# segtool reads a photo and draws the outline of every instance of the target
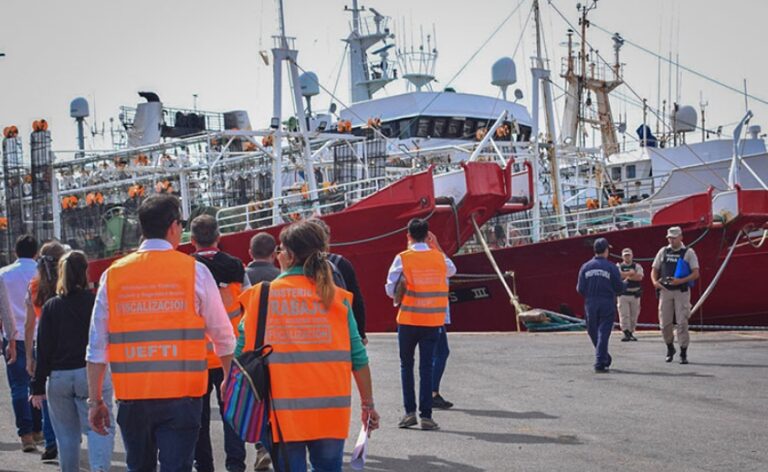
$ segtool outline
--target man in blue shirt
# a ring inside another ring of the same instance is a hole
[[[613,326],[615,316],[617,295],[623,291],[624,287],[618,267],[607,260],[609,253],[610,246],[606,238],[598,238],[593,245],[595,257],[581,266],[576,290],[585,298],[586,323],[588,332],[595,349],[596,358],[594,369],[596,373],[607,373],[611,364],[611,357],[608,351],[608,342]]]

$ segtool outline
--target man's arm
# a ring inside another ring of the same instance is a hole
[[[395,289],[397,284],[401,277],[402,273],[402,261],[399,255],[395,257],[389,270],[385,286],[385,291],[387,296],[394,299],[395,295]]]
[[[625,283],[622,279],[621,274],[619,270],[615,265],[611,265],[611,280],[613,287],[614,291],[617,295],[623,292],[625,287]]]
[[[365,330],[366,315],[364,299],[356,275],[354,267],[349,260],[342,256],[340,257],[338,266],[345,280],[347,288],[353,295],[352,308],[357,325],[358,331],[362,339],[366,339]]]
[[[15,344],[16,327],[14,318],[10,306],[9,300],[3,280],[0,277],[0,320],[2,320],[2,324],[6,338],[9,342],[14,341],[14,348]]]
[[[644,277],[644,272],[642,267],[640,264],[636,264],[636,269],[630,274],[633,274],[628,277],[628,280],[635,281],[642,281]]]
[[[586,287],[585,285],[586,283],[584,275],[584,267],[583,265],[580,269],[577,281],[577,285],[576,288],[577,292],[583,296],[586,296]]]
[[[28,289],[25,304],[26,311],[25,326],[25,343],[26,365],[27,372],[30,376],[34,376],[36,360],[33,352],[34,342],[34,332],[36,321],[36,315],[34,309],[30,291]]]
[[[225,378],[228,374],[235,346],[235,338],[231,324],[222,301],[220,293],[210,270],[203,264],[195,261],[195,287],[197,312],[205,320],[205,332],[211,340],[214,346],[214,351],[220,359],[225,372]]]

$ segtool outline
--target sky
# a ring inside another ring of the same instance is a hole
[[[200,110],[222,111],[241,109],[248,111],[253,128],[266,128],[272,113],[272,68],[260,61],[259,50],[270,50],[277,27],[276,0],[139,0],[123,1],[85,0],[14,2],[3,1],[3,27],[0,32],[0,86],[0,126],[17,125],[24,136],[28,136],[33,119],[46,118],[52,132],[55,150],[76,148],[76,125],[69,115],[69,101],[81,95],[91,103],[89,124],[109,127],[108,117],[117,117],[119,106],[139,103],[138,90],[154,90],[168,107],[193,108],[195,93]],[[589,16],[593,23],[667,57],[670,52],[680,63],[741,90],[745,78],[750,94],[768,101],[768,61],[764,61],[764,32],[768,2],[758,0],[642,0],[601,0]],[[531,95],[530,60],[536,42],[531,22],[523,29],[531,7],[531,0],[498,0],[459,2],[450,0],[374,0],[360,3],[391,17],[398,35],[396,42],[418,38],[421,26],[426,33],[436,29],[438,55],[435,90],[450,86],[458,91],[498,96],[498,89],[490,84],[490,67],[499,57],[516,55],[518,83],[527,106]],[[336,92],[339,105],[349,102],[347,60],[339,72],[351,15],[343,10],[352,0],[285,0],[286,34],[296,37],[299,66],[317,73],[323,87]],[[699,108],[700,96],[707,102],[707,129],[722,125],[729,131],[745,112],[745,97],[684,72],[679,85],[679,101]],[[658,60],[627,44],[622,51],[625,81],[654,107],[658,96]],[[559,74],[567,25],[546,0],[541,0],[543,36],[553,75]],[[613,100],[616,121],[627,115],[629,132],[643,121],[640,109]],[[607,58],[613,58],[611,37],[594,27],[589,31],[589,42]],[[748,104],[757,117],[752,121],[768,131],[768,106],[751,99]],[[572,23],[577,24],[576,0],[551,0]],[[376,96],[403,93],[405,81],[397,80]],[[88,148],[106,149],[110,142],[109,137],[88,139]],[[313,109],[326,109],[331,100],[325,93],[313,99]],[[662,97],[668,97],[668,66],[662,66]],[[283,110],[288,114],[293,106],[286,98]],[[678,94],[673,70],[673,101]],[[482,46],[500,24],[498,33]],[[619,93],[633,95],[625,86]]]

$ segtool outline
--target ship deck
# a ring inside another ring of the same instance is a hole
[[[374,376],[376,404],[382,416],[382,427],[371,439],[366,471],[583,471],[619,470],[624,471],[670,470],[678,472],[734,470],[765,471],[768,464],[768,333],[692,333],[689,366],[663,362],[664,346],[657,332],[642,332],[638,342],[620,343],[618,334],[612,337],[613,371],[608,374],[594,374],[591,369],[593,349],[585,333],[536,334],[529,333],[449,334],[451,353],[443,383],[443,395],[457,405],[452,410],[435,412],[434,419],[441,425],[441,431],[401,430],[395,426],[402,412],[396,336],[390,334],[370,335],[369,353]],[[7,383],[1,381],[0,392],[0,471],[54,471],[54,466],[40,464],[39,454],[23,454],[18,447]],[[223,443],[219,420],[212,423],[218,469],[223,471]],[[125,470],[122,442],[117,440],[113,471]],[[356,408],[346,447],[347,459],[359,429]],[[251,471],[253,450],[249,449]]]

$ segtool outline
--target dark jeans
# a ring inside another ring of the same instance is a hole
[[[214,472],[214,461],[210,436],[210,424],[211,414],[210,399],[211,393],[215,388],[220,416],[224,410],[221,398],[221,385],[224,375],[223,368],[208,369],[208,391],[202,399],[202,407],[201,424],[194,455],[195,469],[199,472]],[[227,422],[222,418],[224,433],[224,445],[226,457],[225,466],[226,471],[244,472],[246,468],[245,461],[246,457],[245,444]]]
[[[199,434],[202,406],[202,398],[188,398],[147,400],[118,401],[117,423],[120,427],[126,452],[127,472],[154,472],[159,458],[161,472],[188,472],[192,470],[195,443]]]
[[[598,299],[596,300],[588,300],[585,305],[587,331],[594,346],[596,359],[594,367],[599,368],[606,368],[611,365],[612,359],[608,351],[608,345],[615,318],[616,305],[615,301],[606,299]]]
[[[439,335],[435,347],[433,361],[432,392],[439,392],[441,380],[443,375],[450,352],[448,344],[446,326],[444,326],[439,328]]]
[[[340,439],[321,439],[312,441],[296,442],[286,442],[283,446],[276,442],[273,449],[269,451],[272,457],[273,467],[276,472],[294,472],[307,470],[307,452],[312,472],[342,472],[344,440]],[[280,455],[284,453],[287,457],[287,461]],[[289,470],[285,468],[286,462]]]
[[[414,362],[416,346],[419,346],[419,373],[420,379],[419,406],[420,418],[432,418],[432,403],[433,359],[435,348],[439,335],[439,327],[429,327],[405,325],[398,325],[398,334],[402,389],[404,405],[406,413],[415,413],[416,409],[414,378]]]
[[[30,389],[30,377],[26,370],[26,359],[25,342],[16,340],[17,359],[12,365],[6,365],[8,382],[10,389],[18,436],[22,436],[30,433],[43,431],[45,439],[46,448],[56,446],[56,438],[48,415],[47,402],[44,402],[43,411],[34,408],[29,401]],[[3,355],[9,342],[3,338]]]

